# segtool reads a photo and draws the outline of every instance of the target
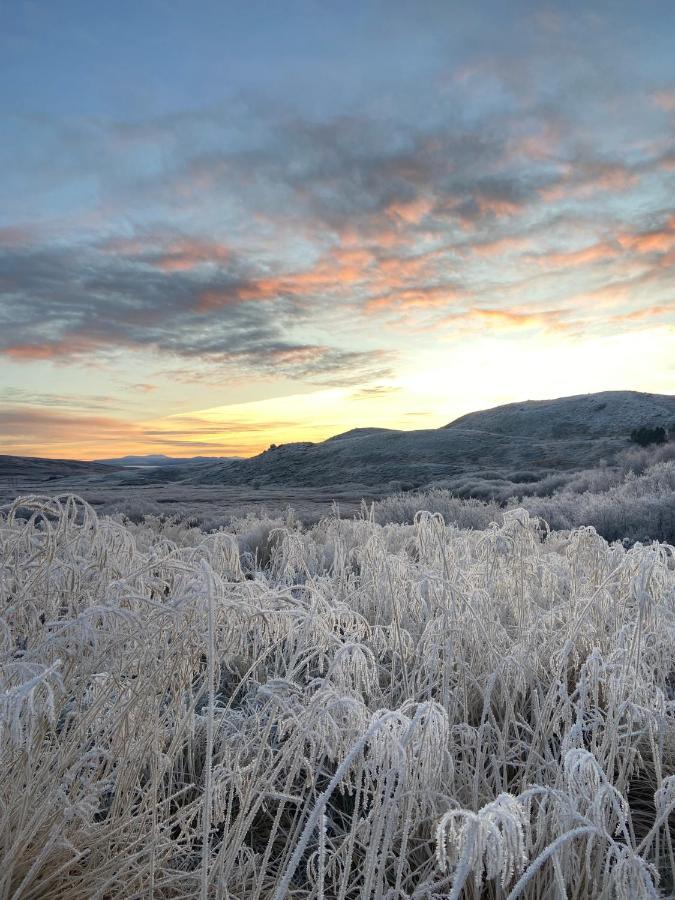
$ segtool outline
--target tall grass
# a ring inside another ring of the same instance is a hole
[[[471,530],[447,524],[440,514],[419,513],[411,524],[377,524],[373,509],[350,521],[331,516],[305,531],[293,520],[270,522],[251,516],[214,535],[174,526],[170,538],[155,524],[130,526],[102,517],[77,498],[24,497],[0,517],[0,898],[16,898],[362,898],[645,898],[669,895],[675,882],[672,828],[675,805],[675,571],[673,549],[663,544],[610,545],[590,527],[555,533],[523,509],[506,510],[497,524]]]
[[[495,499],[464,498],[447,489],[435,487],[419,493],[398,493],[380,500],[375,506],[375,519],[381,523],[395,522],[411,523],[419,509],[440,512],[447,521],[466,528],[484,529],[493,521],[501,522],[504,508],[524,507],[532,515],[545,519],[553,529],[564,530],[592,524],[607,540],[648,541],[655,539],[675,543],[675,461],[669,460],[651,465],[637,471],[629,469],[624,473],[595,469],[580,473],[554,493],[548,489],[539,496],[513,496],[521,486],[510,483]],[[525,486],[538,491],[552,479]],[[639,455],[634,452],[629,458],[634,461]],[[466,489],[473,491],[476,485],[471,485]]]

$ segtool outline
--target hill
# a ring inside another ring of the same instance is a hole
[[[527,401],[465,415],[439,429],[404,431],[380,429],[354,429],[319,443],[293,443],[271,448],[255,457],[195,467],[185,478],[196,484],[214,483],[263,485],[280,484],[318,487],[331,484],[365,486],[400,485],[414,487],[440,481],[456,481],[469,473],[490,480],[535,480],[555,472],[580,470],[611,459],[630,446],[630,431],[642,425],[660,425],[675,429],[675,396],[630,392],[607,392],[545,401]]]
[[[579,395],[544,401],[528,401],[504,405],[462,416],[445,426],[446,430],[472,429],[475,433],[488,432],[514,436],[525,435],[542,439],[559,439],[587,436],[625,435],[641,425],[661,425],[675,430],[675,397],[628,391],[618,391]]]
[[[60,459],[53,459],[7,455],[0,455],[0,480],[4,481],[13,480],[29,480],[37,483],[72,477],[86,478],[109,475],[116,470],[116,467],[95,462]]]

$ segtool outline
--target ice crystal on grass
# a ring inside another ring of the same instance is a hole
[[[19,498],[0,519],[0,898],[214,897],[457,900],[506,897],[649,898],[668,895],[675,885],[672,825],[675,808],[675,570],[671,546],[609,544],[591,527],[552,532],[532,511],[508,509],[478,531],[446,523],[438,508],[397,525],[380,518],[395,501],[350,520],[334,514],[303,530],[293,517],[246,516],[217,534],[154,518],[133,524],[102,517],[77,498]]]

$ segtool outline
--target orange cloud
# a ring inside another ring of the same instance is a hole
[[[642,254],[661,253],[667,253],[675,248],[675,215],[671,215],[666,221],[663,227],[648,231],[632,233],[626,232],[617,235],[617,239],[623,248]]]
[[[402,232],[384,228],[377,228],[371,235],[373,246],[380,248],[389,249],[400,246],[406,243],[406,236]]]
[[[13,247],[25,246],[30,243],[34,236],[32,232],[27,228],[12,226],[2,226],[0,229],[0,246]]]
[[[561,329],[566,327],[561,321],[565,313],[561,310],[530,311],[520,308],[512,309],[476,308],[445,317],[440,324],[451,324],[464,323],[492,327],[502,330],[521,330],[536,327],[551,330]]]
[[[0,352],[18,362],[34,362],[63,359],[85,354],[95,350],[99,343],[93,340],[75,339],[57,340],[40,343],[11,345],[2,349]]]
[[[375,259],[369,250],[358,248],[336,248],[318,260],[312,268],[253,280],[249,283],[235,288],[215,289],[204,290],[199,296],[198,311],[205,312],[239,302],[253,300],[269,300],[281,296],[301,297],[309,293],[333,294],[367,281],[369,268]]]
[[[198,294],[196,309],[198,313],[205,313],[240,303],[248,300],[267,299],[256,289],[254,281],[251,286],[231,287],[220,289],[205,289]]]
[[[401,309],[425,309],[442,307],[461,298],[465,298],[467,294],[451,286],[438,286],[440,287],[398,289],[383,295],[369,299],[364,306],[364,312],[373,313],[384,310]]]
[[[640,321],[648,319],[655,318],[675,313],[675,301],[672,301],[668,304],[656,305],[632,311],[612,317],[612,321],[617,322],[623,322]]]
[[[458,295],[454,288],[418,286],[420,281],[428,280],[434,275],[434,264],[444,256],[444,249],[434,250],[414,256],[386,256],[380,259],[366,246],[341,245],[330,250],[310,268],[254,280],[242,286],[203,290],[199,296],[198,310],[204,312],[235,303],[251,300],[270,300],[280,296],[304,297],[313,293],[329,296],[340,295],[356,301],[355,289],[366,299],[364,307],[368,312],[396,307],[417,308],[442,305]]]
[[[555,183],[543,188],[539,192],[540,198],[546,202],[555,202],[568,197],[587,198],[598,192],[622,192],[636,185],[638,181],[638,176],[621,164],[579,165],[566,164],[563,176]]]
[[[412,279],[418,279],[426,273],[430,273],[434,268],[434,264],[444,257],[444,249],[431,251],[413,256],[391,256],[380,259],[376,268],[376,274],[378,282],[383,282],[383,289],[404,286],[406,282]]]
[[[489,258],[489,257],[502,255],[514,251],[519,250],[528,243],[527,239],[518,237],[505,237],[473,245],[471,249],[476,256]]]
[[[111,416],[88,414],[84,412],[67,412],[24,406],[20,408],[0,407],[0,440],[4,453],[51,458],[87,459],[104,458],[132,453],[138,454],[163,452],[182,457],[198,454],[219,455],[250,455],[267,447],[281,427],[287,427],[288,423],[273,421],[248,421],[232,424],[223,421],[213,422],[189,415],[146,422],[137,422]]]
[[[8,347],[3,349],[4,354],[17,361],[35,361],[51,359],[58,354],[51,345],[43,344],[45,345],[21,345]]]
[[[654,91],[651,95],[651,99],[654,104],[665,112],[675,112],[675,88],[671,88]]]
[[[657,264],[660,268],[669,268],[675,265],[675,250],[672,250],[659,257]]]
[[[136,448],[140,429],[137,425],[113,417],[39,409],[32,407],[23,407],[19,409],[0,408],[0,433],[4,452],[34,456],[83,458],[107,455],[106,451],[112,447],[128,452],[125,447]]]
[[[357,265],[345,265],[333,264],[328,260],[322,260],[315,268],[267,279],[256,281],[252,293],[258,292],[262,296],[270,297],[285,293],[295,295],[301,294],[309,290],[319,290],[329,292],[339,285],[352,285],[364,280],[366,276],[363,266]]]
[[[338,247],[333,250],[331,255],[336,260],[339,265],[355,268],[355,267],[366,268],[374,261],[374,256],[370,251],[361,247]]]
[[[537,255],[532,258],[541,265],[557,268],[574,268],[614,258],[620,250],[616,246],[606,242],[601,242],[573,251],[550,252]]]
[[[617,165],[615,166],[606,166],[601,170],[587,183],[585,193],[591,194],[598,190],[620,192],[636,185],[638,180],[637,176],[622,166]]]

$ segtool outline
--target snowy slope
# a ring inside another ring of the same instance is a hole
[[[468,472],[510,471],[524,468],[537,472],[581,469],[611,458],[630,445],[630,431],[641,425],[661,425],[675,429],[675,397],[634,392],[607,392],[547,401],[529,401],[465,415],[441,429],[404,431],[356,429],[317,444],[307,442],[280,446],[252,458],[195,467],[187,477],[192,483],[261,484],[292,484],[316,487],[329,484],[381,485],[396,481],[418,485]]]

